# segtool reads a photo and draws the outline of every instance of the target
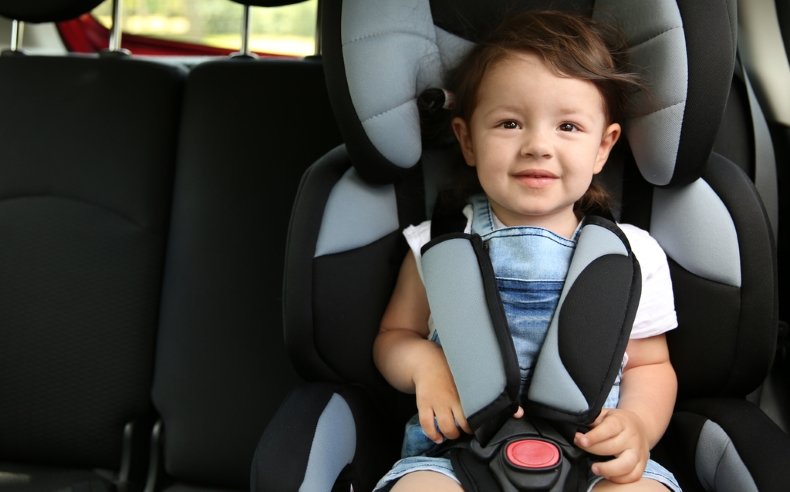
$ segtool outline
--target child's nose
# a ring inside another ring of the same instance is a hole
[[[536,159],[547,158],[551,157],[552,153],[549,137],[544,130],[525,131],[521,149],[521,155],[525,157]]]

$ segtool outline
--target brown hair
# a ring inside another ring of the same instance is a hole
[[[532,53],[538,55],[559,76],[591,81],[598,89],[604,101],[607,123],[623,120],[629,93],[643,87],[636,74],[627,71],[626,43],[620,31],[613,27],[579,15],[556,11],[523,11],[508,17],[482,42],[478,43],[450,75],[449,85],[455,96],[455,115],[469,122],[475,107],[479,88],[488,69],[514,53]],[[576,203],[574,210],[582,214],[599,213],[610,208],[611,200],[607,192],[594,180],[585,195]]]

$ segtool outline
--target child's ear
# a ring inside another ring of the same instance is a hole
[[[474,167],[475,163],[473,147],[469,127],[464,119],[456,117],[452,119],[451,125],[454,133],[459,143],[464,158],[468,166]]]
[[[604,130],[596,159],[594,170],[594,174],[598,174],[603,168],[613,147],[618,140],[621,134],[621,126],[617,123],[612,123]]]

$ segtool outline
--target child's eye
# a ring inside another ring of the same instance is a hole
[[[559,130],[565,132],[569,132],[578,131],[579,127],[575,124],[566,122],[559,125]]]
[[[500,123],[500,126],[505,129],[516,129],[520,128],[520,126],[517,121],[511,120],[507,120]]]

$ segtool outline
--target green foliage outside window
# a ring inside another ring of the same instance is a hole
[[[122,0],[122,24],[125,32],[150,36],[198,43],[232,49],[240,49],[243,6],[226,0]],[[250,48],[256,51],[306,56],[314,53],[317,0],[309,0],[298,4],[273,8],[253,7],[251,11]],[[104,25],[110,25],[112,3],[108,0],[95,9],[93,13]]]

